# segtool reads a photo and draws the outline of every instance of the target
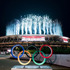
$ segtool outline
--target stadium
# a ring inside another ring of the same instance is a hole
[[[61,25],[58,21],[59,20],[53,21],[52,22],[52,18],[51,20],[47,15],[45,16],[40,17],[42,16],[38,16],[30,14],[30,15],[25,16],[27,17],[22,18],[19,20],[17,20],[17,19],[11,22],[6,27],[6,36],[4,36],[0,37],[0,54],[4,54],[10,52],[11,46],[12,48],[15,44],[19,44],[23,46],[23,47],[27,47],[28,46],[33,45],[37,47],[41,47],[42,45],[47,44],[51,46],[52,47],[57,47],[55,48],[62,47],[60,48],[66,47],[70,47],[70,38],[66,37],[63,36]],[[61,51],[60,53],[62,53]]]
[[[68,39],[68,43],[64,42],[63,38],[66,38],[64,37],[63,37],[55,35],[39,35],[41,36],[37,35],[31,35],[33,36],[29,35],[31,36],[26,35],[28,36],[24,35],[26,36],[20,35],[12,35],[10,36],[6,36],[0,37],[0,52],[4,52],[5,53],[10,49],[16,44],[19,44],[23,46],[23,47],[27,47],[28,46],[33,45],[37,47],[41,47],[42,45],[47,44],[51,46],[52,47],[57,47],[55,48],[60,47],[70,47],[69,45],[69,41],[70,39]]]

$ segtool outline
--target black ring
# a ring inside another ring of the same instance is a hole
[[[27,51],[29,47],[33,47],[38,51],[37,47],[33,46],[35,45],[31,45],[26,48]],[[24,53],[28,56],[26,57],[33,58],[31,57],[26,53]],[[39,52],[33,57],[35,58],[39,53]]]

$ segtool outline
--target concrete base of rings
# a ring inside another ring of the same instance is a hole
[[[47,66],[42,65],[44,66],[31,65],[21,66],[23,65],[16,65],[12,67],[11,70],[52,70],[52,68],[51,67],[46,65]]]

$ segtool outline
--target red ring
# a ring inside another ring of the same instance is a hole
[[[43,45],[42,45],[39,50],[41,51],[41,50],[44,46],[48,46],[51,50],[51,54],[47,57],[43,56],[41,52],[40,51],[40,55],[44,58],[50,58],[52,56],[53,52],[53,50],[51,46],[49,45],[45,45],[47,44]]]

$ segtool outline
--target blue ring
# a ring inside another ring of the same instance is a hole
[[[11,54],[14,58],[18,58],[18,57],[13,55],[13,51],[14,47],[19,46],[23,49],[23,53],[19,56],[19,58],[23,56],[24,52],[24,50],[23,46],[22,46],[18,44],[16,45],[14,45],[11,49]]]

